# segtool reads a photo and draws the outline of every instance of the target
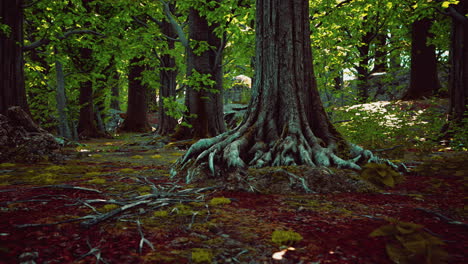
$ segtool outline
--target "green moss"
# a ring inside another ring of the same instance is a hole
[[[211,252],[209,250],[201,248],[193,248],[191,254],[191,258],[194,263],[211,263],[212,261],[213,256]]]
[[[153,216],[158,217],[167,217],[169,215],[168,211],[164,210],[160,210],[153,212]]]
[[[101,178],[95,178],[87,181],[89,182],[87,183],[94,184],[102,184],[106,183],[106,180]]]
[[[300,234],[293,231],[275,230],[272,235],[272,242],[279,245],[290,246],[297,242],[302,240],[303,238]]]
[[[113,210],[119,207],[118,205],[114,204],[108,204],[104,205],[101,209],[105,212],[108,212]]]
[[[95,171],[93,172],[88,172],[84,175],[86,176],[93,177],[98,176],[102,174],[103,173]]]
[[[231,200],[227,198],[223,197],[214,197],[216,198],[212,198],[209,202],[210,205],[213,206],[217,206],[226,204],[230,204],[231,202]]]

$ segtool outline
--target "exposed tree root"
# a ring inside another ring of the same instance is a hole
[[[229,181],[236,181],[240,188],[252,191],[258,191],[255,184],[245,187],[249,178],[248,168],[258,168],[306,165],[311,168],[322,168],[333,167],[343,169],[362,170],[360,165],[372,162],[377,163],[385,163],[397,170],[401,168],[387,160],[374,156],[371,151],[362,148],[356,145],[349,144],[349,152],[342,155],[348,158],[342,158],[337,154],[338,150],[337,145],[332,140],[325,148],[320,140],[312,134],[308,136],[301,133],[290,133],[282,136],[271,144],[267,144],[261,141],[256,141],[248,129],[244,126],[216,137],[201,140],[194,144],[181,159],[176,162],[171,171],[171,176],[180,175],[184,176],[187,183],[195,181],[220,178]],[[305,178],[283,170],[283,174],[287,175],[291,182],[298,182],[302,187],[302,192],[310,193],[314,191],[309,187]]]

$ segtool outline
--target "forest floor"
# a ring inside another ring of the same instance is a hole
[[[408,145],[392,151],[394,156],[407,163],[411,171],[405,175],[405,181],[395,187],[371,193],[367,192],[280,195],[222,191],[210,186],[187,185],[181,180],[171,179],[169,173],[170,165],[185,152],[176,143],[157,148],[149,143],[152,137],[136,134],[124,134],[111,139],[103,139],[80,142],[81,146],[66,149],[70,158],[59,164],[46,162],[35,164],[0,163],[0,263],[25,263],[30,260],[36,263],[380,263],[392,263],[391,259],[402,258],[419,254],[433,262],[426,262],[421,259],[407,259],[408,263],[437,263],[438,257],[447,254],[446,263],[467,263],[468,231],[466,206],[468,165],[465,151],[418,149]],[[369,236],[372,232],[383,226],[379,236]],[[283,261],[273,259],[283,254]],[[278,230],[291,231],[279,234]]]

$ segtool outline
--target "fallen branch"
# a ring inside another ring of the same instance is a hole
[[[148,204],[151,200],[142,200],[144,201],[139,201],[134,203],[128,204],[121,207],[115,209],[107,213],[93,216],[91,216],[92,218],[91,220],[85,221],[80,224],[80,226],[84,228],[88,228],[96,224],[106,220],[112,217],[125,211],[140,205],[144,204]]]
[[[101,260],[104,264],[108,264],[108,262],[104,259],[101,256],[101,251],[100,249],[96,247],[92,247],[89,241],[90,240],[87,240],[87,244],[90,249],[87,253],[81,256],[77,259],[77,261],[82,259],[88,256],[89,256],[93,255],[96,259],[96,263],[98,264]]]
[[[94,192],[101,194],[102,192],[98,190],[89,188],[76,186],[65,184],[61,185],[49,185],[34,187],[29,188],[31,189],[35,189],[50,188],[54,188],[69,189],[85,191]],[[17,188],[14,189],[10,189],[0,190],[0,194],[2,192],[12,192],[20,190]]]
[[[423,208],[414,208],[417,210],[423,211],[423,212],[437,216],[439,218],[449,224],[458,225],[465,226],[463,227],[468,227],[468,224],[458,221],[456,221],[448,217],[443,215],[440,213]]]
[[[139,245],[139,253],[142,254],[142,249],[144,245],[145,244],[146,244],[154,251],[155,249],[153,245],[150,241],[145,238],[142,230],[140,221],[138,220],[135,222],[137,223],[138,231],[141,237]]]
[[[75,222],[87,219],[88,219],[92,216],[85,216],[83,217],[75,218],[52,223],[34,224],[30,224],[14,225],[14,227],[19,228],[38,227],[45,227],[52,226],[60,224],[69,223]]]

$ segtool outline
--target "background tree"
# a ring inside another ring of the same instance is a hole
[[[410,84],[408,89],[403,97],[404,100],[420,99],[424,97],[428,97],[440,89],[440,85],[437,68],[436,50],[434,45],[428,43],[430,38],[433,34],[430,33],[430,29],[432,24],[432,19],[426,17],[414,21],[411,26],[412,43],[411,54],[411,67]]]
[[[449,85],[450,99],[449,111],[452,119],[457,123],[461,123],[466,117],[466,110],[468,91],[468,19],[466,15],[468,14],[468,4],[464,1],[460,1],[456,6],[452,5],[447,8],[447,12],[452,18],[452,22],[451,45],[450,49],[451,55],[451,64]]]
[[[148,87],[142,81],[142,75],[145,70],[145,65],[141,63],[144,62],[144,58],[140,57],[141,58],[135,57],[130,62],[130,67],[128,79],[129,79],[129,85],[128,104],[127,113],[124,121],[122,125],[119,129],[120,131],[135,132],[146,132],[151,130],[151,127],[148,122],[147,115],[147,91]]]
[[[160,84],[159,95],[158,128],[157,133],[161,135],[168,135],[173,133],[178,123],[177,122],[176,118],[166,113],[169,107],[164,104],[170,104],[168,100],[176,98],[177,76],[178,72],[175,57],[175,39],[178,37],[170,22],[165,19],[159,24],[161,31],[166,37],[167,50],[160,56]],[[172,14],[174,14],[176,9],[175,3],[169,3],[168,6]]]
[[[258,0],[256,10],[256,71],[253,91],[247,114],[240,126],[233,130],[213,138],[201,140],[192,146],[182,158],[177,161],[175,170],[185,172],[189,181],[195,176],[194,169],[209,167],[212,173],[219,177],[229,177],[230,173],[238,174],[239,170],[249,167],[282,166],[294,165],[329,166],[360,168],[355,162],[362,153],[350,152],[349,146],[331,124],[322,106],[314,77],[310,44],[309,13],[308,1],[296,0]],[[370,157],[370,152],[364,152],[365,159]],[[357,156],[356,160],[346,160],[352,156]]]
[[[8,108],[12,106],[19,106],[29,113],[24,82],[24,68],[22,47],[23,45],[23,0],[6,0],[0,2],[0,22],[4,24],[0,33],[0,61],[2,62],[0,68],[0,87],[2,88],[0,94],[0,114],[6,114]]]

